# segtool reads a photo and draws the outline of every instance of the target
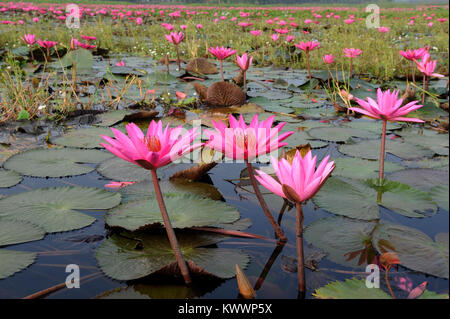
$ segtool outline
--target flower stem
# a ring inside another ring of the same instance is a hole
[[[384,177],[384,164],[385,152],[385,148],[386,132],[387,120],[383,119],[382,135],[381,140],[380,160],[379,173],[379,178],[380,186]]]
[[[423,78],[423,87],[422,100],[422,104],[424,104],[425,100],[425,94],[426,88],[427,78],[425,77],[427,77],[424,73]]]
[[[246,71],[243,71],[243,86],[244,92],[245,94],[247,90],[246,89]]]
[[[349,78],[352,78],[352,61],[353,61],[351,57],[350,60],[350,65]]]
[[[260,191],[255,177],[253,171],[252,165],[246,159],[246,163],[249,176],[251,182],[255,192],[256,197],[257,197],[262,208],[264,212],[275,231],[280,241],[286,242],[287,238],[284,233],[276,222],[269,210],[265,201]]]
[[[414,63],[415,62],[411,61],[411,65],[412,79],[414,85],[416,84],[415,79],[415,74]]]
[[[176,259],[178,265],[185,282],[187,285],[191,284],[191,279],[189,274],[189,270],[186,263],[184,259],[180,248],[174,231],[171,224],[166,208],[158,180],[156,169],[152,169],[151,172],[156,196],[161,213],[169,240],[171,246],[174,252]]]
[[[305,295],[306,289],[305,271],[304,262],[303,238],[303,218],[302,205],[299,201],[296,204],[296,233],[297,255],[297,260],[298,282],[298,292],[299,292],[298,296],[303,299]]]
[[[307,61],[308,72],[309,80],[311,80],[311,75],[310,66],[309,55],[309,51],[306,51]]]
[[[224,81],[223,70],[223,60],[220,60],[220,68],[222,83]]]
[[[179,50],[178,45],[176,45],[177,60],[178,70],[179,72],[181,69],[180,65],[180,61]]]
[[[391,296],[392,294],[393,299],[397,299],[396,298],[391,287],[389,280],[388,274],[391,267],[392,266],[388,266],[388,268],[386,270],[385,277],[386,283],[390,292]]]

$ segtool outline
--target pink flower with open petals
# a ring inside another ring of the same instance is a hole
[[[43,41],[40,39],[38,39],[37,42],[41,47],[48,49],[52,47],[57,45],[58,43],[59,42],[51,41]]]
[[[182,32],[176,33],[177,32],[173,32],[168,35],[165,35],[166,40],[167,40],[175,45],[177,45],[182,42],[184,38],[184,34]]]
[[[214,47],[209,48],[208,51],[216,57],[216,58],[220,60],[224,60],[230,56],[234,55],[237,51],[229,48],[226,48],[222,46],[219,49],[218,45],[217,47],[214,48]]]
[[[427,48],[421,48],[412,50],[409,49],[405,51],[400,50],[399,53],[401,55],[405,58],[410,61],[412,61],[420,59],[428,52]]]
[[[345,48],[344,50],[343,48],[344,55],[349,58],[354,58],[362,54],[363,52],[363,51],[357,48]]]
[[[390,29],[387,27],[379,27],[378,30],[380,33],[385,33],[389,32]]]
[[[110,144],[102,143],[99,144],[115,155],[127,161],[149,170],[156,169],[166,165],[191,152],[195,149],[203,145],[203,143],[192,144],[193,140],[199,135],[194,127],[185,134],[180,136],[182,129],[182,125],[175,128],[169,128],[169,123],[163,131],[162,121],[156,122],[152,120],[145,135],[137,125],[133,123],[128,124],[126,128],[128,136],[119,130],[112,128],[115,138],[104,135],[100,136]]]
[[[271,37],[271,38],[275,43],[279,38],[279,34],[272,34]]]
[[[310,41],[308,42],[300,42],[300,44],[294,44],[296,47],[303,51],[308,52],[312,51],[320,47],[320,43],[316,41]]]
[[[260,30],[253,30],[249,31],[250,34],[256,37],[261,35],[262,33],[262,31]]]
[[[29,45],[34,45],[32,44],[36,43],[36,35],[32,34],[26,34],[22,37],[20,37],[23,41]]]
[[[109,183],[104,185],[104,187],[115,189],[117,189],[125,187],[133,184],[137,182],[111,182]]]
[[[417,100],[406,104],[402,108],[403,98],[398,99],[399,90],[391,92],[388,90],[383,92],[379,88],[377,91],[377,101],[375,101],[371,98],[367,96],[367,102],[356,97],[355,100],[362,108],[354,107],[348,109],[365,115],[375,119],[379,119],[391,121],[415,122],[422,123],[425,121],[415,118],[404,117],[405,115],[422,107],[424,105],[419,105]]]
[[[279,135],[279,132],[286,123],[284,122],[272,128],[273,121],[275,116],[271,116],[267,119],[259,122],[257,113],[247,126],[242,115],[238,120],[230,114],[229,117],[229,128],[224,123],[212,121],[216,131],[204,130],[204,133],[209,136],[209,140],[205,146],[217,151],[224,153],[226,157],[236,160],[245,160],[249,161],[260,155],[268,154],[288,144],[281,142],[294,133],[290,131]]]
[[[335,58],[332,54],[328,54],[330,55],[324,55],[322,58],[322,60],[325,62],[323,63],[329,64],[333,63]]]
[[[312,153],[310,150],[303,158],[297,149],[291,165],[285,158],[279,161],[275,158],[271,156],[271,163],[277,176],[278,181],[266,173],[260,170],[255,170],[260,176],[255,176],[262,185],[270,191],[279,196],[298,203],[303,202],[311,198],[318,192],[329,176],[335,167],[334,161],[329,161],[329,155],[323,159],[316,169],[316,162],[317,156],[312,157]]]
[[[430,55],[427,51],[423,56],[421,61],[419,62],[416,60],[414,60],[418,69],[424,74],[430,77],[444,77],[444,75],[436,73],[434,73],[437,64],[437,60],[430,60]]]

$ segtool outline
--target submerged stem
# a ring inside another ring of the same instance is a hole
[[[392,295],[393,299],[397,299],[396,298],[391,287],[389,280],[388,274],[391,267],[392,266],[388,266],[387,270],[386,268],[385,278],[387,285],[391,295]]]
[[[161,213],[169,240],[171,246],[173,250],[179,267],[182,275],[186,284],[191,284],[191,279],[189,274],[189,270],[186,263],[184,259],[180,248],[174,231],[171,224],[166,208],[162,195],[160,187],[157,176],[156,169],[152,169],[151,172],[156,196]]]
[[[274,229],[276,233],[276,234],[281,241],[286,242],[287,238],[275,220],[270,212],[270,211],[260,191],[255,177],[253,171],[252,165],[246,159],[246,163],[249,176],[251,182],[255,192],[256,197],[257,197],[262,208],[269,221]]]
[[[296,204],[296,232],[297,254],[297,260],[298,282],[298,299],[304,299],[306,290],[305,270],[304,263],[303,237],[303,216],[302,205],[299,201]]]

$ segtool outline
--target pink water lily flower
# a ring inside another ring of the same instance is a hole
[[[363,51],[357,48],[345,48],[344,50],[343,48],[344,55],[349,58],[354,58],[362,54]]]
[[[125,62],[124,61],[120,61],[115,64],[117,67],[122,67],[126,66]]]
[[[229,128],[224,123],[212,121],[216,131],[204,130],[204,133],[209,136],[209,140],[206,144],[206,146],[217,151],[224,153],[226,157],[236,160],[251,160],[260,155],[267,154],[288,144],[281,142],[295,132],[287,132],[279,135],[279,132],[286,123],[284,122],[277,125],[276,127],[272,128],[273,121],[275,116],[271,116],[265,120],[259,122],[257,113],[248,126],[241,115],[238,121],[231,113],[229,116]]]
[[[387,27],[379,27],[378,30],[380,33],[385,33],[389,32],[390,29]]]
[[[405,51],[400,50],[399,53],[401,55],[408,60],[411,61],[417,60],[422,58],[424,54],[425,54],[428,52],[427,48],[421,48],[412,50],[409,49]]]
[[[310,41],[308,42],[300,42],[300,44],[294,44],[296,47],[303,51],[308,52],[312,51],[320,47],[320,43],[316,41]]]
[[[114,181],[104,185],[104,187],[115,189],[117,189],[125,187],[133,184],[137,182],[114,182]]]
[[[219,60],[224,60],[230,56],[234,55],[236,52],[236,50],[233,50],[229,48],[224,48],[222,45],[219,49],[219,47],[211,47],[207,50],[212,54]]]
[[[417,100],[406,104],[402,108],[403,98],[398,98],[399,90],[393,90],[392,94],[389,90],[382,92],[380,88],[377,91],[377,101],[375,101],[371,98],[367,96],[367,102],[356,97],[355,100],[362,108],[354,107],[350,108],[350,110],[366,115],[372,118],[393,121],[416,122],[421,123],[425,122],[419,119],[404,117],[405,115],[422,107],[424,105],[419,105]]]
[[[256,37],[261,35],[262,33],[262,31],[260,30],[252,30],[250,31],[249,31],[251,35],[255,36]]]
[[[207,50],[216,57],[219,61],[220,65],[220,69],[221,77],[222,81],[224,81],[223,70],[223,60],[224,60],[230,56],[234,55],[237,51],[229,48],[224,48],[222,45],[219,49],[218,45],[217,47],[211,47]]]
[[[253,59],[253,56],[249,56],[245,53],[241,55],[243,56],[236,55],[236,61],[238,65],[241,69],[243,72],[247,71],[251,64]]]
[[[88,41],[93,41],[97,39],[95,36],[93,36],[81,35],[80,37],[85,40]]]
[[[444,77],[444,75],[436,73],[434,73],[437,64],[437,60],[430,60],[430,55],[427,51],[423,56],[421,61],[419,63],[416,59],[415,62],[417,67],[420,71],[421,72],[427,76],[438,77]]]
[[[32,34],[26,34],[22,37],[20,37],[23,41],[29,45],[34,45],[32,44],[36,43],[36,35]]]
[[[203,25],[201,24],[197,24],[196,27],[198,29],[202,29],[203,27]]]
[[[285,158],[279,161],[275,158],[271,156],[271,163],[277,176],[278,181],[266,173],[260,170],[255,171],[260,175],[255,177],[267,189],[277,195],[295,202],[303,202],[313,197],[319,190],[325,182],[335,167],[334,161],[329,161],[329,155],[324,158],[316,169],[316,160],[317,156],[312,157],[312,153],[310,150],[303,158],[297,149],[291,165]],[[283,186],[288,185],[294,192]]]
[[[271,38],[275,43],[279,38],[279,34],[272,34],[271,37]]]
[[[166,165],[189,153],[203,145],[203,143],[192,144],[192,140],[200,134],[196,132],[197,128],[193,128],[181,137],[182,125],[175,128],[169,128],[169,123],[163,131],[162,121],[156,122],[152,120],[145,135],[137,125],[133,123],[128,124],[126,128],[128,136],[119,130],[112,128],[115,138],[104,135],[100,136],[110,144],[104,143],[99,144],[117,156],[123,159],[146,169],[152,170]]]
[[[52,47],[57,45],[58,43],[59,42],[51,41],[43,41],[40,39],[38,39],[37,42],[41,47],[48,49]]]
[[[324,55],[322,58],[323,62],[327,64],[330,64],[334,62],[335,57],[331,54],[327,55]]]
[[[295,38],[293,35],[287,35],[286,38],[286,42],[288,42],[288,43],[293,41]]]
[[[184,34],[182,32],[176,33],[177,32],[172,32],[168,35],[165,35],[166,40],[167,40],[172,43],[176,45],[177,45],[182,42],[184,38]]]

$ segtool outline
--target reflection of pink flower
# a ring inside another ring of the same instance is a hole
[[[115,64],[115,65],[119,67],[123,67],[126,66],[125,62],[124,61],[120,61]]]

